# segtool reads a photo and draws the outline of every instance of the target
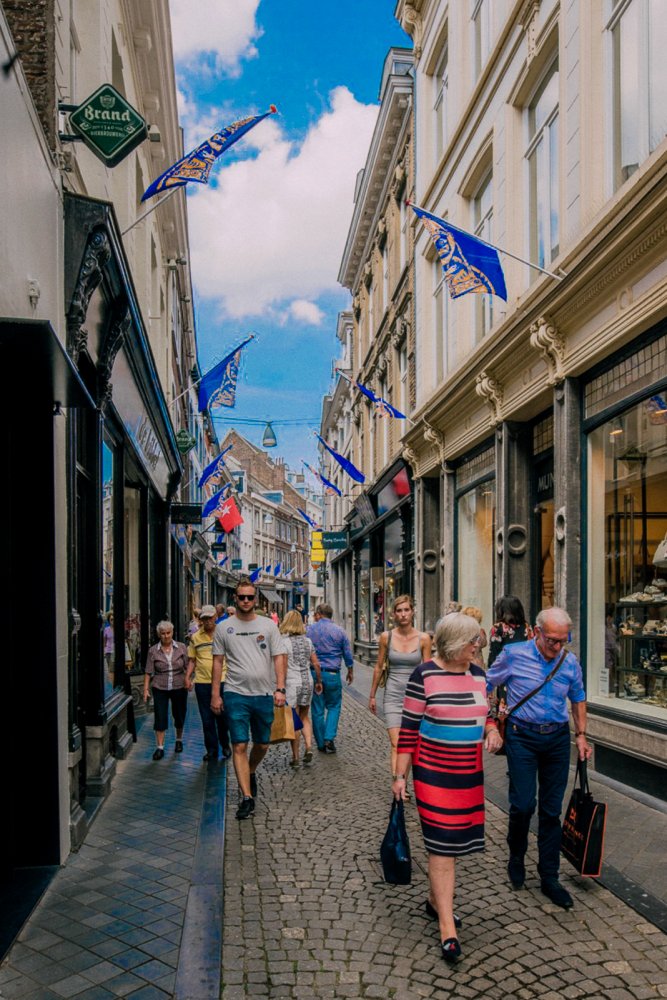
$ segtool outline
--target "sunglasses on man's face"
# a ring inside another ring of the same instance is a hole
[[[254,601],[255,597],[254,593],[253,595],[238,594],[237,597],[237,601]]]

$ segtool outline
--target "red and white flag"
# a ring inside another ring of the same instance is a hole
[[[223,531],[229,533],[238,525],[242,524],[244,520],[233,497],[229,497],[223,504],[218,515],[218,520]]]

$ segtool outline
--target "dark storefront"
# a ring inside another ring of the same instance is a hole
[[[68,458],[70,563],[69,568],[69,751],[72,845],[80,843],[96,806],[109,791],[116,759],[126,754],[136,728],[135,710],[142,711],[139,690],[148,646],[155,641],[155,624],[170,613],[170,550],[168,530],[168,504],[183,470],[111,205],[71,195],[65,202],[65,286],[68,328],[68,352],[97,408],[77,411],[69,420]]]
[[[356,500],[350,526],[350,535],[354,553],[355,597],[354,631],[355,655],[366,662],[374,659],[379,635],[387,628],[393,627],[391,612],[393,602],[401,593],[413,593],[414,566],[413,515],[413,483],[408,467],[399,462],[366,494]]]

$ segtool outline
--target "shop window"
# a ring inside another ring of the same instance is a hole
[[[587,682],[589,699],[599,702],[608,702],[630,713],[667,719],[667,559],[660,559],[660,544],[667,535],[667,393],[658,393],[612,417],[588,435],[588,479],[589,531],[588,554],[589,626]]]
[[[613,145],[615,189],[625,182],[662,141],[667,131],[667,65],[664,54],[667,43],[667,27],[664,0],[616,0],[608,27],[612,41]]]
[[[384,533],[385,575],[384,591],[385,595],[385,610],[384,629],[394,628],[395,624],[391,614],[394,600],[407,589],[403,556],[403,528],[401,519],[398,517],[386,523]]]
[[[102,448],[102,592],[104,623],[103,639],[104,645],[104,684],[105,698],[111,694],[115,686],[123,685],[123,668],[116,670],[116,641],[114,615],[114,487],[115,457],[111,443],[104,440]]]
[[[358,559],[359,569],[357,592],[357,637],[360,641],[369,642],[371,637],[370,623],[371,605],[370,544],[369,540],[365,539],[359,551]]]
[[[533,548],[535,561],[534,572],[535,589],[532,598],[532,606],[535,614],[540,610],[553,606],[555,602],[555,543],[554,464],[554,426],[553,415],[551,413],[533,425],[533,457],[532,466],[534,522],[533,526],[534,538]]]
[[[558,157],[559,129],[559,77],[558,60],[554,61],[527,108],[528,144],[526,158],[528,166],[529,196],[530,258],[541,267],[547,267],[559,253],[559,180]]]
[[[125,486],[124,493],[124,574],[125,598],[125,669],[135,672],[143,671],[144,661],[147,650],[141,650],[141,561],[140,557],[141,547],[141,491],[137,488]],[[149,636],[149,642],[158,641]]]
[[[496,513],[495,453],[494,447],[489,447],[463,462],[457,471],[456,546],[457,558],[456,589],[455,598],[464,604],[478,606],[482,611],[484,625],[489,628],[493,621],[495,529]]]

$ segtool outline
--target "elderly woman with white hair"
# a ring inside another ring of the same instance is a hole
[[[157,745],[153,755],[153,760],[158,761],[164,757],[165,734],[168,727],[168,711],[170,701],[173,720],[176,732],[175,753],[181,753],[183,749],[182,735],[186,716],[188,688],[186,678],[188,664],[187,647],[182,643],[173,640],[174,628],[172,622],[164,620],[158,623],[156,631],[160,641],[149,648],[144,677],[144,702],[148,701],[151,687],[154,703],[154,727]]]
[[[488,718],[485,672],[474,662],[480,640],[479,625],[472,617],[459,613],[450,613],[438,622],[434,635],[435,655],[414,669],[406,688],[396,767],[392,789],[395,798],[405,798],[405,777],[408,764],[412,761],[415,796],[429,862],[430,897],[425,902],[426,913],[439,921],[442,958],[449,963],[456,961],[461,953],[457,932],[462,923],[453,911],[456,857],[482,851],[484,847],[484,802],[482,744],[490,752],[497,752],[502,745],[495,720]]]

